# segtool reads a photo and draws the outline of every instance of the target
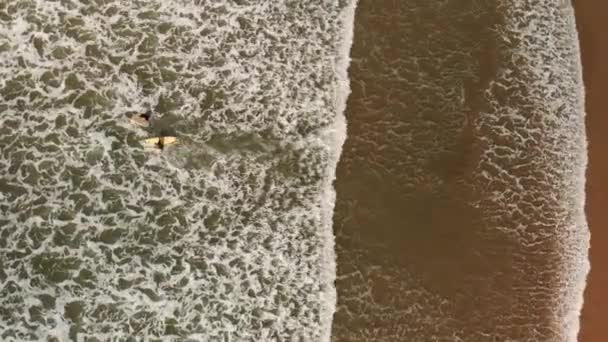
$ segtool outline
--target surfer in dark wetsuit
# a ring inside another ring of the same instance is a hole
[[[145,121],[149,126],[152,116],[152,112],[153,111],[149,110],[144,113],[139,115],[139,119],[140,118]]]
[[[151,126],[152,122],[153,114],[152,110],[149,110],[144,113],[140,114],[137,114],[130,118],[132,123],[142,127],[147,127]]]
[[[137,114],[130,119],[132,123],[145,128],[154,135],[158,137],[158,141],[153,145],[157,148],[162,151],[166,146],[174,143],[176,139],[175,138],[174,129],[170,127],[176,120],[175,117],[168,117],[157,119],[152,110],[148,110],[141,114]]]

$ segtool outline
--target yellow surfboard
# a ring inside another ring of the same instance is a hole
[[[162,144],[165,146],[171,145],[176,143],[177,142],[177,138],[173,136],[164,136],[160,137],[153,137],[141,140],[142,145],[145,147],[154,147],[158,148],[161,141],[162,139]]]

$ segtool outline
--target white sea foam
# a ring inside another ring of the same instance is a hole
[[[348,96],[350,92],[348,69],[350,62],[350,51],[353,39],[354,22],[357,0],[351,0],[340,15],[341,27],[341,40],[338,46],[335,63],[336,85],[334,91],[334,107],[337,114],[335,121],[330,127],[322,132],[322,137],[330,148],[330,155],[324,187],[325,193],[322,198],[321,206],[322,223],[325,228],[325,237],[323,247],[323,254],[325,259],[323,273],[327,283],[334,284],[336,273],[333,227],[333,214],[336,196],[333,186],[336,170],[343,144],[346,138],[346,119],[344,114]],[[327,303],[328,310],[321,313],[321,321],[326,325],[322,330],[323,341],[329,341],[331,337],[331,323],[336,305],[336,291],[333,285],[322,294],[321,300]]]
[[[586,195],[585,191],[586,171],[588,163],[586,130],[584,126],[585,108],[585,93],[583,85],[582,66],[579,41],[575,23],[574,9],[571,5],[566,12],[569,19],[570,32],[569,37],[573,50],[575,64],[573,77],[579,86],[575,88],[574,98],[578,100],[573,106],[574,112],[580,114],[578,128],[570,131],[577,139],[576,152],[572,161],[571,168],[566,170],[570,178],[573,191],[571,198],[574,214],[573,214],[571,230],[569,234],[573,235],[573,244],[567,243],[562,247],[568,256],[561,273],[566,277],[565,296],[567,301],[564,307],[566,338],[570,341],[577,341],[580,328],[580,317],[583,305],[587,277],[591,267],[589,258],[590,238],[590,232],[585,213],[585,205]]]
[[[547,253],[539,248],[550,239],[559,240],[554,247],[559,256],[546,256],[546,269],[555,276],[557,283],[548,283],[545,279],[537,281],[537,291],[555,292],[552,335],[543,335],[539,324],[538,332],[530,334],[531,338],[547,338],[571,341],[577,340],[586,277],[589,270],[588,250],[590,237],[584,212],[585,192],[586,149],[587,145],[584,123],[584,95],[579,46],[572,5],[559,6],[550,1],[542,1],[535,4],[512,3],[504,8],[505,23],[500,32],[501,36],[508,38],[510,61],[506,62],[486,92],[491,108],[479,121],[488,133],[482,139],[487,145],[478,168],[504,170],[500,177],[494,175],[477,177],[489,189],[495,188],[488,182],[501,182],[507,186],[505,190],[496,192],[489,201],[503,208],[499,213],[504,216],[522,214],[528,217],[515,229],[506,228],[505,233],[512,236],[524,249],[531,248],[535,254]],[[526,90],[525,96],[514,90],[511,95],[512,103],[501,99],[496,90],[502,87],[508,91],[523,82]],[[535,185],[525,179],[531,175],[518,170],[516,165],[533,165],[536,170],[542,170],[542,177],[535,176]],[[532,201],[543,201],[544,206],[540,207]],[[508,137],[506,144],[496,136]],[[538,227],[551,227],[550,231]],[[523,146],[529,147],[524,153]],[[511,40],[520,42],[515,45]]]
[[[0,106],[2,194],[0,201],[2,232],[0,251],[2,294],[0,301],[0,336],[7,341],[18,341],[93,337],[123,340],[130,336],[169,339],[179,336],[204,341],[227,340],[328,340],[335,303],[333,238],[330,224],[334,198],[332,182],[345,132],[343,112],[348,90],[346,74],[355,2],[313,4],[287,1],[258,4],[173,1],[83,3],[70,1],[15,2],[2,9],[10,19],[0,21],[0,36],[10,38],[0,49],[0,93],[4,101]],[[160,127],[175,130],[181,143],[162,154],[146,153],[136,141],[147,133],[128,124],[125,114],[150,108],[157,110]]]

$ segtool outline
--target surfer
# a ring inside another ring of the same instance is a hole
[[[141,114],[136,114],[131,117],[130,120],[132,124],[147,128],[156,136],[142,140],[144,146],[156,148],[161,151],[167,146],[175,143],[177,139],[170,131],[172,130],[167,127],[167,122],[162,120],[156,120],[152,110],[149,110]]]
[[[153,112],[149,110],[144,113],[135,116],[131,118],[132,123],[143,127],[147,127],[150,126]]]

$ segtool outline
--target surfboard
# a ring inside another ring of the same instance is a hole
[[[163,143],[165,147],[166,146],[174,144],[177,142],[177,138],[173,136],[164,136],[162,137],[153,137],[141,140],[142,145],[145,147],[158,147],[158,145],[160,141],[160,139],[163,139]]]

